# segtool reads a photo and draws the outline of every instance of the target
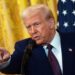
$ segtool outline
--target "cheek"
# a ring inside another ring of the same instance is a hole
[[[43,36],[46,36],[49,32],[49,30],[50,32],[49,27],[43,27],[41,33],[42,31]]]
[[[49,40],[48,39],[50,36],[52,31],[51,30],[49,27],[45,27],[45,29],[43,29],[42,33],[43,31],[43,35],[41,36],[43,36],[45,40]]]
[[[44,27],[41,32],[40,35],[42,38],[40,38],[44,41],[46,41],[48,39],[49,35],[49,28],[45,27]]]
[[[30,31],[29,30],[28,32],[31,37],[32,35]]]

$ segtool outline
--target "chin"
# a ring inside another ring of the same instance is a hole
[[[44,43],[43,40],[38,40],[37,39],[36,44],[41,45]]]

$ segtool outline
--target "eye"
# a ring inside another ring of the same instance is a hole
[[[38,22],[34,23],[34,26],[37,26],[41,24],[41,22]]]

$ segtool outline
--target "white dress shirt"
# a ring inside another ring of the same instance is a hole
[[[63,67],[62,63],[63,65],[62,60],[62,53],[61,46],[60,37],[58,33],[59,32],[56,32],[54,37],[52,41],[49,43],[53,46],[52,51],[53,53],[57,59],[62,72],[63,74]],[[47,56],[48,56],[48,50],[46,45],[42,47],[44,48],[44,49]]]

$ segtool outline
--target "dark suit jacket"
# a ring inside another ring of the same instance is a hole
[[[61,40],[62,50],[62,55],[63,59],[62,57],[63,61],[63,75],[75,75],[75,33],[62,33],[64,34],[60,33]],[[27,71],[27,75],[53,75],[50,64],[49,65],[49,61],[48,58],[47,58],[44,50],[42,46],[38,45],[34,48],[33,48],[31,57],[30,58],[28,63],[26,73]],[[15,44],[15,50],[11,58],[11,60],[10,65],[6,68],[2,70],[3,72],[8,73],[20,73],[21,67],[21,63],[25,47],[26,47],[29,40],[30,40],[32,39],[28,39],[20,41]]]

